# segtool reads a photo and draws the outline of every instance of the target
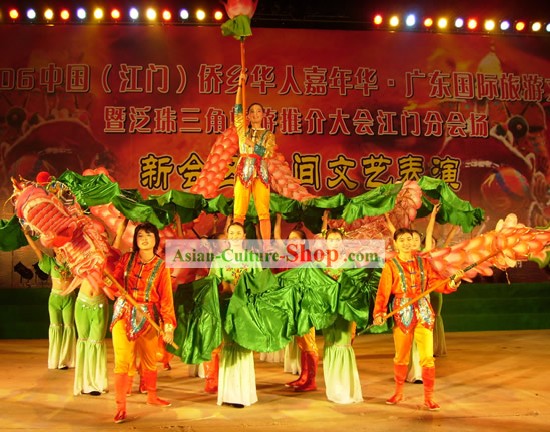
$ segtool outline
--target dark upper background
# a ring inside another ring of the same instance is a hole
[[[415,12],[420,18],[429,15],[435,18],[441,15],[445,15],[451,18],[456,16],[499,19],[522,19],[528,21],[540,20],[546,23],[550,22],[550,0],[421,0],[415,1],[393,0],[260,0],[252,26],[267,27],[321,28],[330,29],[352,29],[371,28],[373,16],[378,12],[386,16],[395,13],[402,15]],[[134,1],[122,0],[81,0],[77,4],[90,7],[100,5],[109,7],[114,6],[126,9],[132,6],[147,7],[153,5],[170,7],[174,11],[182,7],[194,8],[202,5],[210,10],[223,7],[219,0],[138,0]],[[77,2],[71,0],[31,1],[9,0],[0,2],[3,9],[7,6],[17,6],[21,8],[32,6],[39,8],[53,5],[74,8]]]

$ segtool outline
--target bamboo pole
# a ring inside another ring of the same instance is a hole
[[[111,273],[104,269],[104,274],[110,281],[114,283],[118,290],[120,294],[120,296],[124,297],[127,301],[135,307],[137,311],[141,311],[139,304],[136,301],[124,288],[116,279]],[[156,329],[163,336],[164,332],[156,322],[151,318],[149,314],[145,313],[144,312],[144,316],[154,329]],[[174,341],[169,344],[177,350],[180,348]]]

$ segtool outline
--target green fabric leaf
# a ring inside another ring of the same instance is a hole
[[[220,345],[222,340],[222,331],[217,278],[213,276],[209,276],[191,283],[179,286],[174,294],[174,307],[176,312],[177,324],[174,333],[174,342],[180,347],[177,349],[167,344],[167,350],[176,355],[186,364],[198,364],[210,360],[212,351]]]
[[[288,344],[295,333],[294,306],[294,294],[292,287],[279,285],[277,279],[268,268],[254,274],[246,272],[241,275],[230,301],[225,322],[224,329],[233,341],[245,348],[260,352],[271,352],[280,350]]]
[[[225,36],[233,36],[235,39],[240,40],[245,37],[251,36],[252,34],[251,27],[250,23],[251,21],[249,17],[245,15],[239,15],[225,22],[221,25],[222,35]]]
[[[10,220],[0,220],[0,251],[4,251],[7,252],[15,250],[28,245],[28,242],[24,235],[18,218],[14,215]]]

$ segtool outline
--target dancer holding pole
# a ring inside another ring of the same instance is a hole
[[[435,380],[435,366],[433,354],[433,339],[434,313],[426,296],[431,291],[450,293],[457,289],[464,272],[460,270],[452,278],[446,279],[439,278],[427,260],[418,255],[413,256],[413,234],[411,230],[406,228],[399,228],[394,235],[395,246],[397,250],[397,257],[387,262],[382,272],[373,313],[374,319],[374,325],[380,325],[390,316],[394,316],[395,323],[393,333],[395,347],[394,368],[394,376],[396,384],[395,394],[385,402],[389,404],[398,404],[403,398],[403,389],[408,367],[413,336],[417,343],[422,369],[422,374],[424,389],[424,400],[426,407],[430,410],[439,410],[440,406],[433,400],[433,395]],[[388,303],[393,294],[392,308],[394,313],[386,314]]]

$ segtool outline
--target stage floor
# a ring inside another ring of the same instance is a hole
[[[158,408],[145,405],[145,395],[135,394],[128,399],[128,422],[117,425],[112,422],[115,408],[112,374],[110,378],[111,392],[98,397],[72,395],[73,370],[47,370],[47,340],[0,340],[0,365],[2,373],[0,391],[2,431],[94,431],[117,430],[146,431],[280,431],[398,431],[461,431],[510,431],[533,432],[550,431],[550,330],[447,333],[448,356],[436,359],[437,375],[435,399],[442,407],[440,412],[431,412],[422,407],[422,385],[406,383],[405,400],[397,406],[386,405],[385,400],[393,391],[392,363],[393,343],[391,335],[361,335],[354,343],[365,402],[351,405],[337,405],[326,400],[321,365],[318,380],[319,391],[299,394],[286,389],[282,383],[292,380],[292,375],[283,372],[282,364],[261,362],[256,358],[256,377],[259,402],[243,409],[216,405],[216,396],[203,393],[204,379],[188,376],[189,367],[174,358],[171,371],[159,370],[159,396],[172,402],[172,407]],[[108,339],[109,367],[112,371],[112,345]],[[323,342],[319,337],[318,344],[321,349]]]

